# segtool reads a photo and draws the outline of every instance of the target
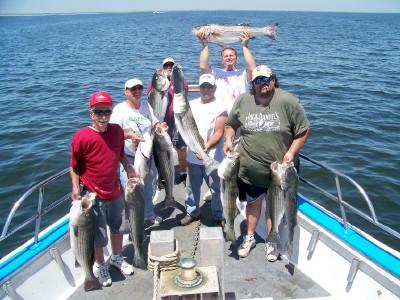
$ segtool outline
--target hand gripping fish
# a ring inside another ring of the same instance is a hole
[[[266,36],[274,40],[276,40],[278,23],[275,22],[270,25],[263,27],[254,27],[246,24],[244,25],[229,25],[209,24],[192,28],[192,32],[195,36],[200,32],[204,33],[205,37],[210,43],[214,43],[219,45],[232,44],[241,41],[240,37],[240,33],[244,32],[248,32],[250,34],[250,38],[255,38],[255,36],[261,35]]]
[[[129,222],[130,232],[134,248],[134,258],[133,262],[134,266],[143,269],[147,268],[142,249],[142,245],[144,238],[144,211],[145,207],[144,188],[143,181],[140,179],[135,177],[133,178],[129,178],[125,189],[126,213],[127,213]]]
[[[182,68],[180,65],[174,65],[173,71],[174,93],[174,101],[173,105],[175,124],[181,136],[185,143],[191,150],[199,155],[202,158],[205,168],[206,175],[210,175],[212,172],[217,170],[219,163],[209,156],[204,150],[204,141],[199,132],[194,118],[188,101],[184,92],[184,80]]]
[[[87,193],[82,199],[73,201],[70,211],[70,237],[71,247],[75,256],[76,261],[76,265],[80,265],[83,269],[85,275],[84,284],[84,290],[89,291],[102,288],[101,287],[100,283],[94,275],[92,269],[94,261],[94,220],[93,207],[96,195],[95,193]]]
[[[288,228],[288,238],[285,247],[289,256],[291,256],[293,252],[293,243],[294,229],[297,223],[297,201],[298,179],[298,175],[293,163],[283,163],[273,162],[271,165],[271,170],[272,178],[270,186],[268,189],[267,197],[266,220],[269,216],[271,219],[272,227],[266,242],[278,244],[280,241],[280,237],[278,231],[278,227],[282,220],[285,214],[286,225]]]

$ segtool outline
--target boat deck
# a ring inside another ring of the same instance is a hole
[[[242,240],[241,235],[245,227],[244,219],[239,215],[235,221],[235,229],[238,239],[235,243],[225,242],[224,273],[226,299],[266,298],[271,297],[275,299],[299,299],[330,296],[327,292],[316,283],[284,260],[280,260],[274,263],[270,263],[265,259],[264,242],[261,238],[257,237],[257,244],[248,257],[243,259],[238,258],[236,251]],[[82,286],[68,299],[139,299],[143,300],[152,299],[153,293],[153,272],[136,269],[133,275],[125,278],[121,273],[111,267],[110,272],[113,281],[112,286],[94,291],[84,292]],[[160,226],[153,226],[146,229],[147,236],[144,247],[148,246],[151,230],[164,230],[173,229],[180,248],[181,257],[189,257],[193,246],[193,233],[197,224],[193,223],[184,227],[179,225],[179,221],[184,215],[184,189],[182,184],[174,188],[174,197],[180,204],[178,209],[169,208],[159,213],[165,220]],[[214,226],[211,216],[210,202],[201,200],[201,226]],[[133,247],[130,243],[124,246],[123,253],[129,263],[132,263]],[[158,195],[156,203],[163,199],[164,194],[162,190]],[[195,258],[199,255],[197,250]],[[203,183],[203,194],[205,189]]]

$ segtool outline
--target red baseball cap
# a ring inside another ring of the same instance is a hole
[[[106,92],[104,91],[99,91],[94,93],[90,96],[89,105],[91,107],[101,103],[112,105],[112,96]]]

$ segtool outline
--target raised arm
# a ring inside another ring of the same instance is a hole
[[[247,32],[242,32],[240,35],[242,42],[243,53],[247,68],[247,77],[249,82],[251,79],[251,75],[252,71],[256,66],[256,62],[248,46],[250,39],[251,38],[249,33]]]
[[[198,32],[196,36],[198,37],[201,42],[203,47],[201,51],[200,50],[199,65],[200,69],[203,74],[206,73],[211,73],[211,69],[209,65],[209,52],[208,41],[206,38],[204,33],[202,32]]]

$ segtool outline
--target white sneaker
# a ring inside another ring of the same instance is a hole
[[[277,248],[277,244],[275,243],[266,243],[265,248],[266,255],[266,259],[270,262],[274,262],[278,259],[279,255],[279,252]]]
[[[212,197],[211,190],[209,190],[204,194],[203,199],[203,201],[211,201],[212,199]]]
[[[134,272],[133,266],[127,263],[122,255],[111,255],[109,262],[110,265],[116,268],[123,274],[129,276],[133,274]]]
[[[106,262],[100,263],[99,265],[96,261],[93,266],[93,273],[95,277],[97,277],[101,285],[105,287],[108,286],[110,286],[112,282],[111,277],[108,271],[108,266]]]
[[[252,248],[253,248],[256,246],[256,242],[254,236],[252,236],[246,235],[242,243],[239,247],[238,252],[238,256],[242,258],[244,258],[248,256]]]

